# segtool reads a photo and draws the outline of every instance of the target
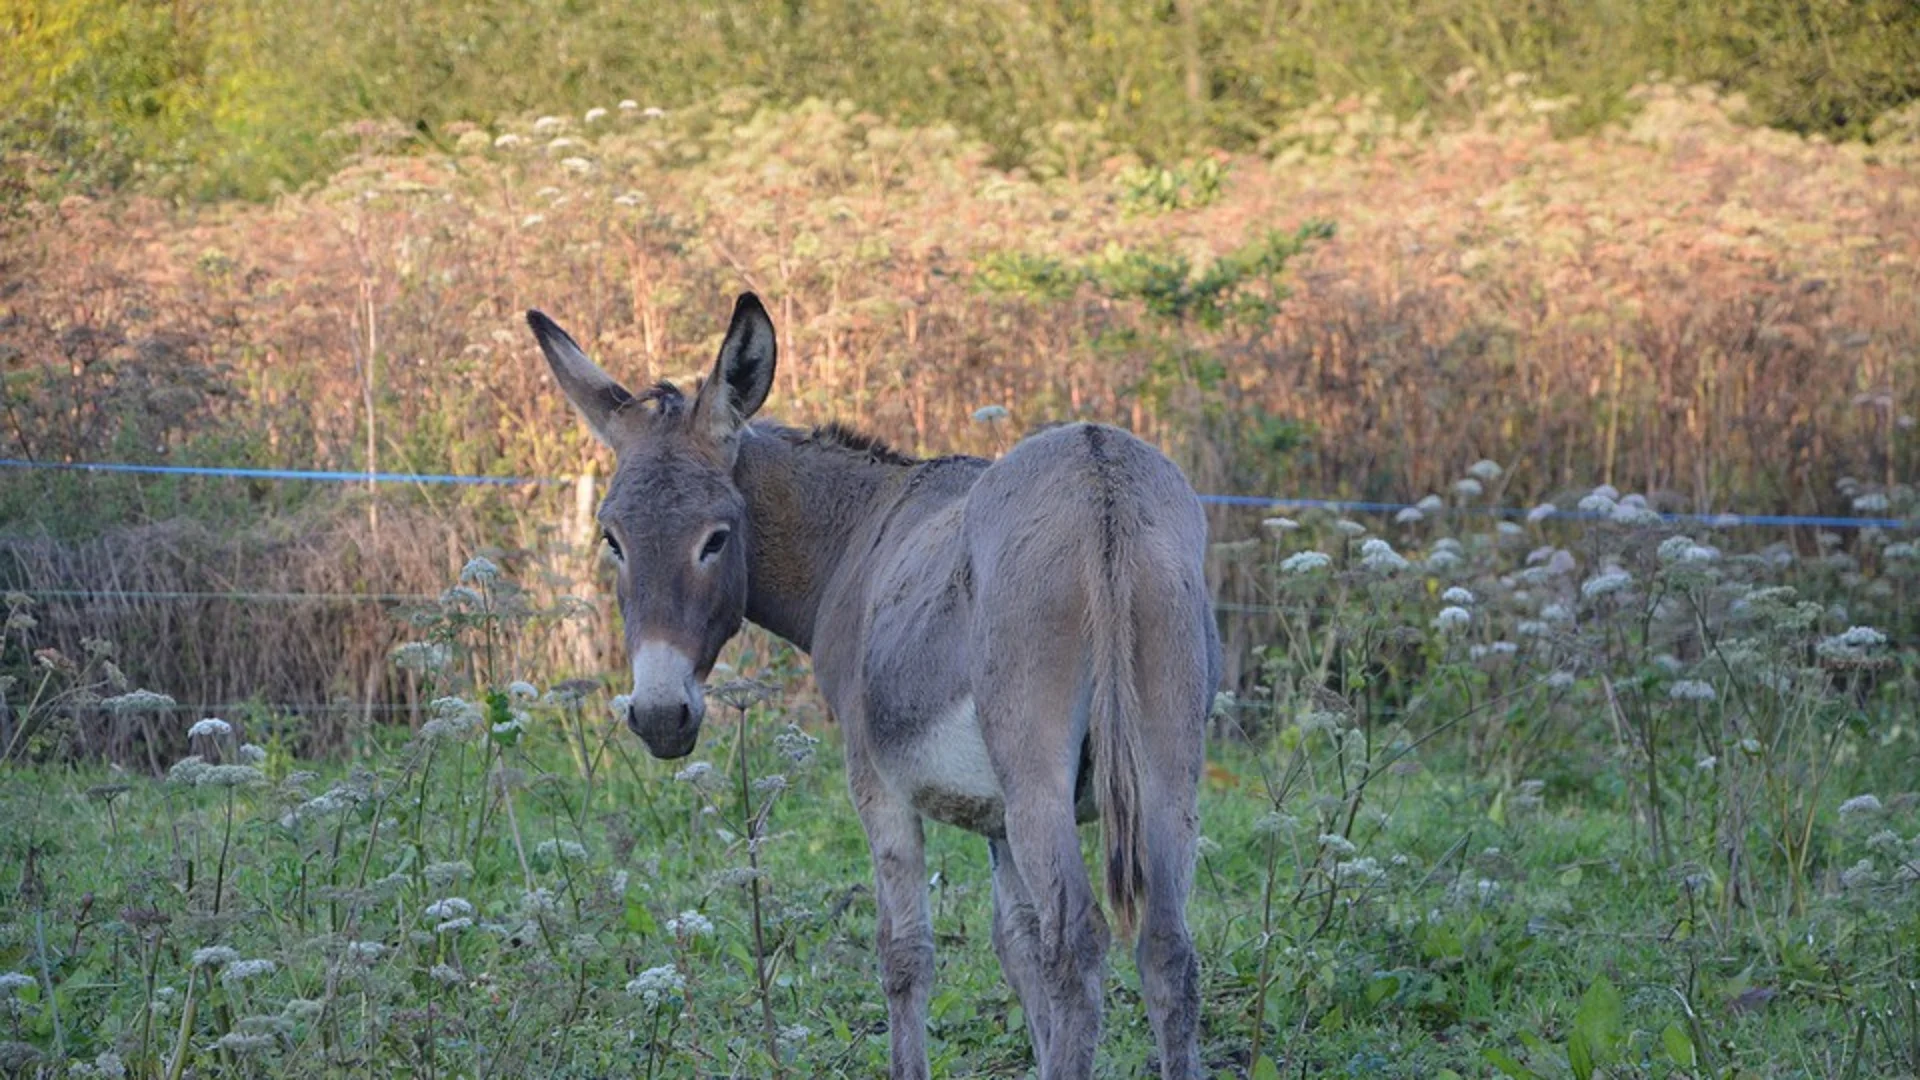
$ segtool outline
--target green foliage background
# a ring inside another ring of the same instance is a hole
[[[1578,128],[1617,116],[1630,86],[1656,72],[1745,93],[1760,121],[1799,131],[1858,136],[1883,112],[1920,96],[1920,10],[1906,0],[1352,0],[1171,0],[1147,5],[1104,0],[650,0],[337,0],[319,5],[278,0],[0,0],[0,146],[16,159],[24,152],[64,182],[97,189],[137,180],[161,191],[199,197],[260,196],[316,178],[356,144],[341,126],[360,119],[393,120],[406,137],[437,143],[448,124],[530,111],[576,111],[626,98],[667,108],[741,86],[778,101],[837,98],[911,124],[951,123],[993,145],[1005,164],[1022,162],[1045,142],[1076,141],[1168,161],[1202,146],[1253,147],[1287,111],[1329,95],[1372,94],[1397,113],[1470,107],[1449,76],[1462,69],[1533,72],[1546,92],[1578,97],[1565,122]]]

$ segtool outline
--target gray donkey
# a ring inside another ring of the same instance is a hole
[[[690,400],[665,382],[634,396],[603,372],[558,325],[536,310],[527,319],[563,391],[619,462],[598,517],[614,559],[634,688],[627,722],[657,758],[681,758],[694,748],[704,713],[703,680],[744,616],[812,654],[817,684],[843,730],[851,795],[868,837],[876,875],[877,933],[895,1078],[927,1077],[927,1008],[934,964],[921,819],[928,817],[982,834],[991,845],[994,949],[1023,1006],[1043,1080],[1090,1077],[1100,1029],[1108,929],[1081,856],[1076,823],[1100,818],[1108,903],[1123,939],[1138,934],[1135,954],[1165,1078],[1199,1077],[1197,960],[1184,915],[1195,864],[1204,723],[1218,678],[1219,647],[1203,570],[1207,523],[1181,470],[1147,443],[1112,427],[1075,422],[1028,437],[995,463],[964,456],[915,461],[837,426],[805,431],[750,420],[774,383],[774,326],[753,294],[740,297],[712,373]]]

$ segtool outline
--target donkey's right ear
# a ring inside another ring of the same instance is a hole
[[[539,310],[529,310],[527,320],[562,390],[602,443],[613,445],[614,417],[634,401],[632,395],[595,364],[563,329]]]

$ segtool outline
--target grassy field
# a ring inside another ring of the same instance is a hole
[[[1498,474],[1488,463],[1460,480],[1453,505],[1375,528],[1328,518],[1268,519],[1264,538],[1220,554],[1253,566],[1278,621],[1258,694],[1217,701],[1194,920],[1204,959],[1207,1062],[1225,1076],[1911,1076],[1920,1065],[1920,827],[1910,634],[1889,640],[1920,565],[1913,544],[1875,535],[1799,558],[1780,544],[1742,552],[1738,533],[1674,532],[1633,499],[1591,492],[1580,508],[1602,521],[1489,525],[1471,506]],[[35,702],[99,676],[107,711],[169,748],[166,777],[58,763],[59,716],[26,732],[0,779],[6,1068],[83,1075],[875,1075],[886,1055],[864,843],[844,793],[836,746],[795,655],[755,631],[733,648],[704,744],[688,763],[654,763],[622,732],[598,683],[544,684],[516,647],[531,625],[566,613],[531,609],[490,560],[476,559],[392,658],[425,702],[408,725],[362,728],[343,762],[301,760],[299,726],[268,711],[181,731],[165,701],[112,684],[118,671],[44,661]],[[934,1058],[942,1075],[1027,1075],[1024,1029],[990,952],[984,848],[973,837],[934,827],[929,858],[940,967],[933,1009]],[[1103,1075],[1141,1075],[1152,1050],[1130,963],[1115,961]],[[13,596],[10,635],[32,634],[31,604]],[[1910,493],[1879,493],[1903,513]]]
[[[912,454],[997,453],[1040,423],[1115,421],[1160,444],[1209,492],[1418,503],[1353,520],[1258,507],[1213,511],[1210,562],[1230,663],[1213,724],[1195,912],[1206,998],[1205,1061],[1222,1077],[1920,1077],[1920,546],[1920,421],[1920,25],[1898,0],[1611,0],[1593,5],[1177,0],[1171,4],[682,3],[532,4],[1,1],[0,194],[0,458],[43,466],[102,461],[563,479],[485,489],[0,470],[0,1076],[875,1076],[886,1057],[866,851],[805,660],[756,633],[735,646],[697,759],[657,764],[613,721],[618,634],[588,512],[608,463],[549,384],[521,316],[543,307],[629,384],[705,369],[735,293],[767,296],[782,342],[770,414],[797,424],[846,421]],[[939,962],[931,1041],[942,1075],[1028,1075],[1024,1025],[992,957],[982,845],[938,826],[929,837]],[[1152,1053],[1130,960],[1116,950],[1103,1074],[1140,1076]],[[1722,511],[1868,516],[1881,527],[1745,526]]]

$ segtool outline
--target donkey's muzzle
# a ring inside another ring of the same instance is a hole
[[[704,701],[696,699],[695,703],[681,703],[646,706],[630,705],[626,717],[627,725],[642,741],[653,756],[660,759],[678,759],[686,756],[694,750],[704,713]]]

